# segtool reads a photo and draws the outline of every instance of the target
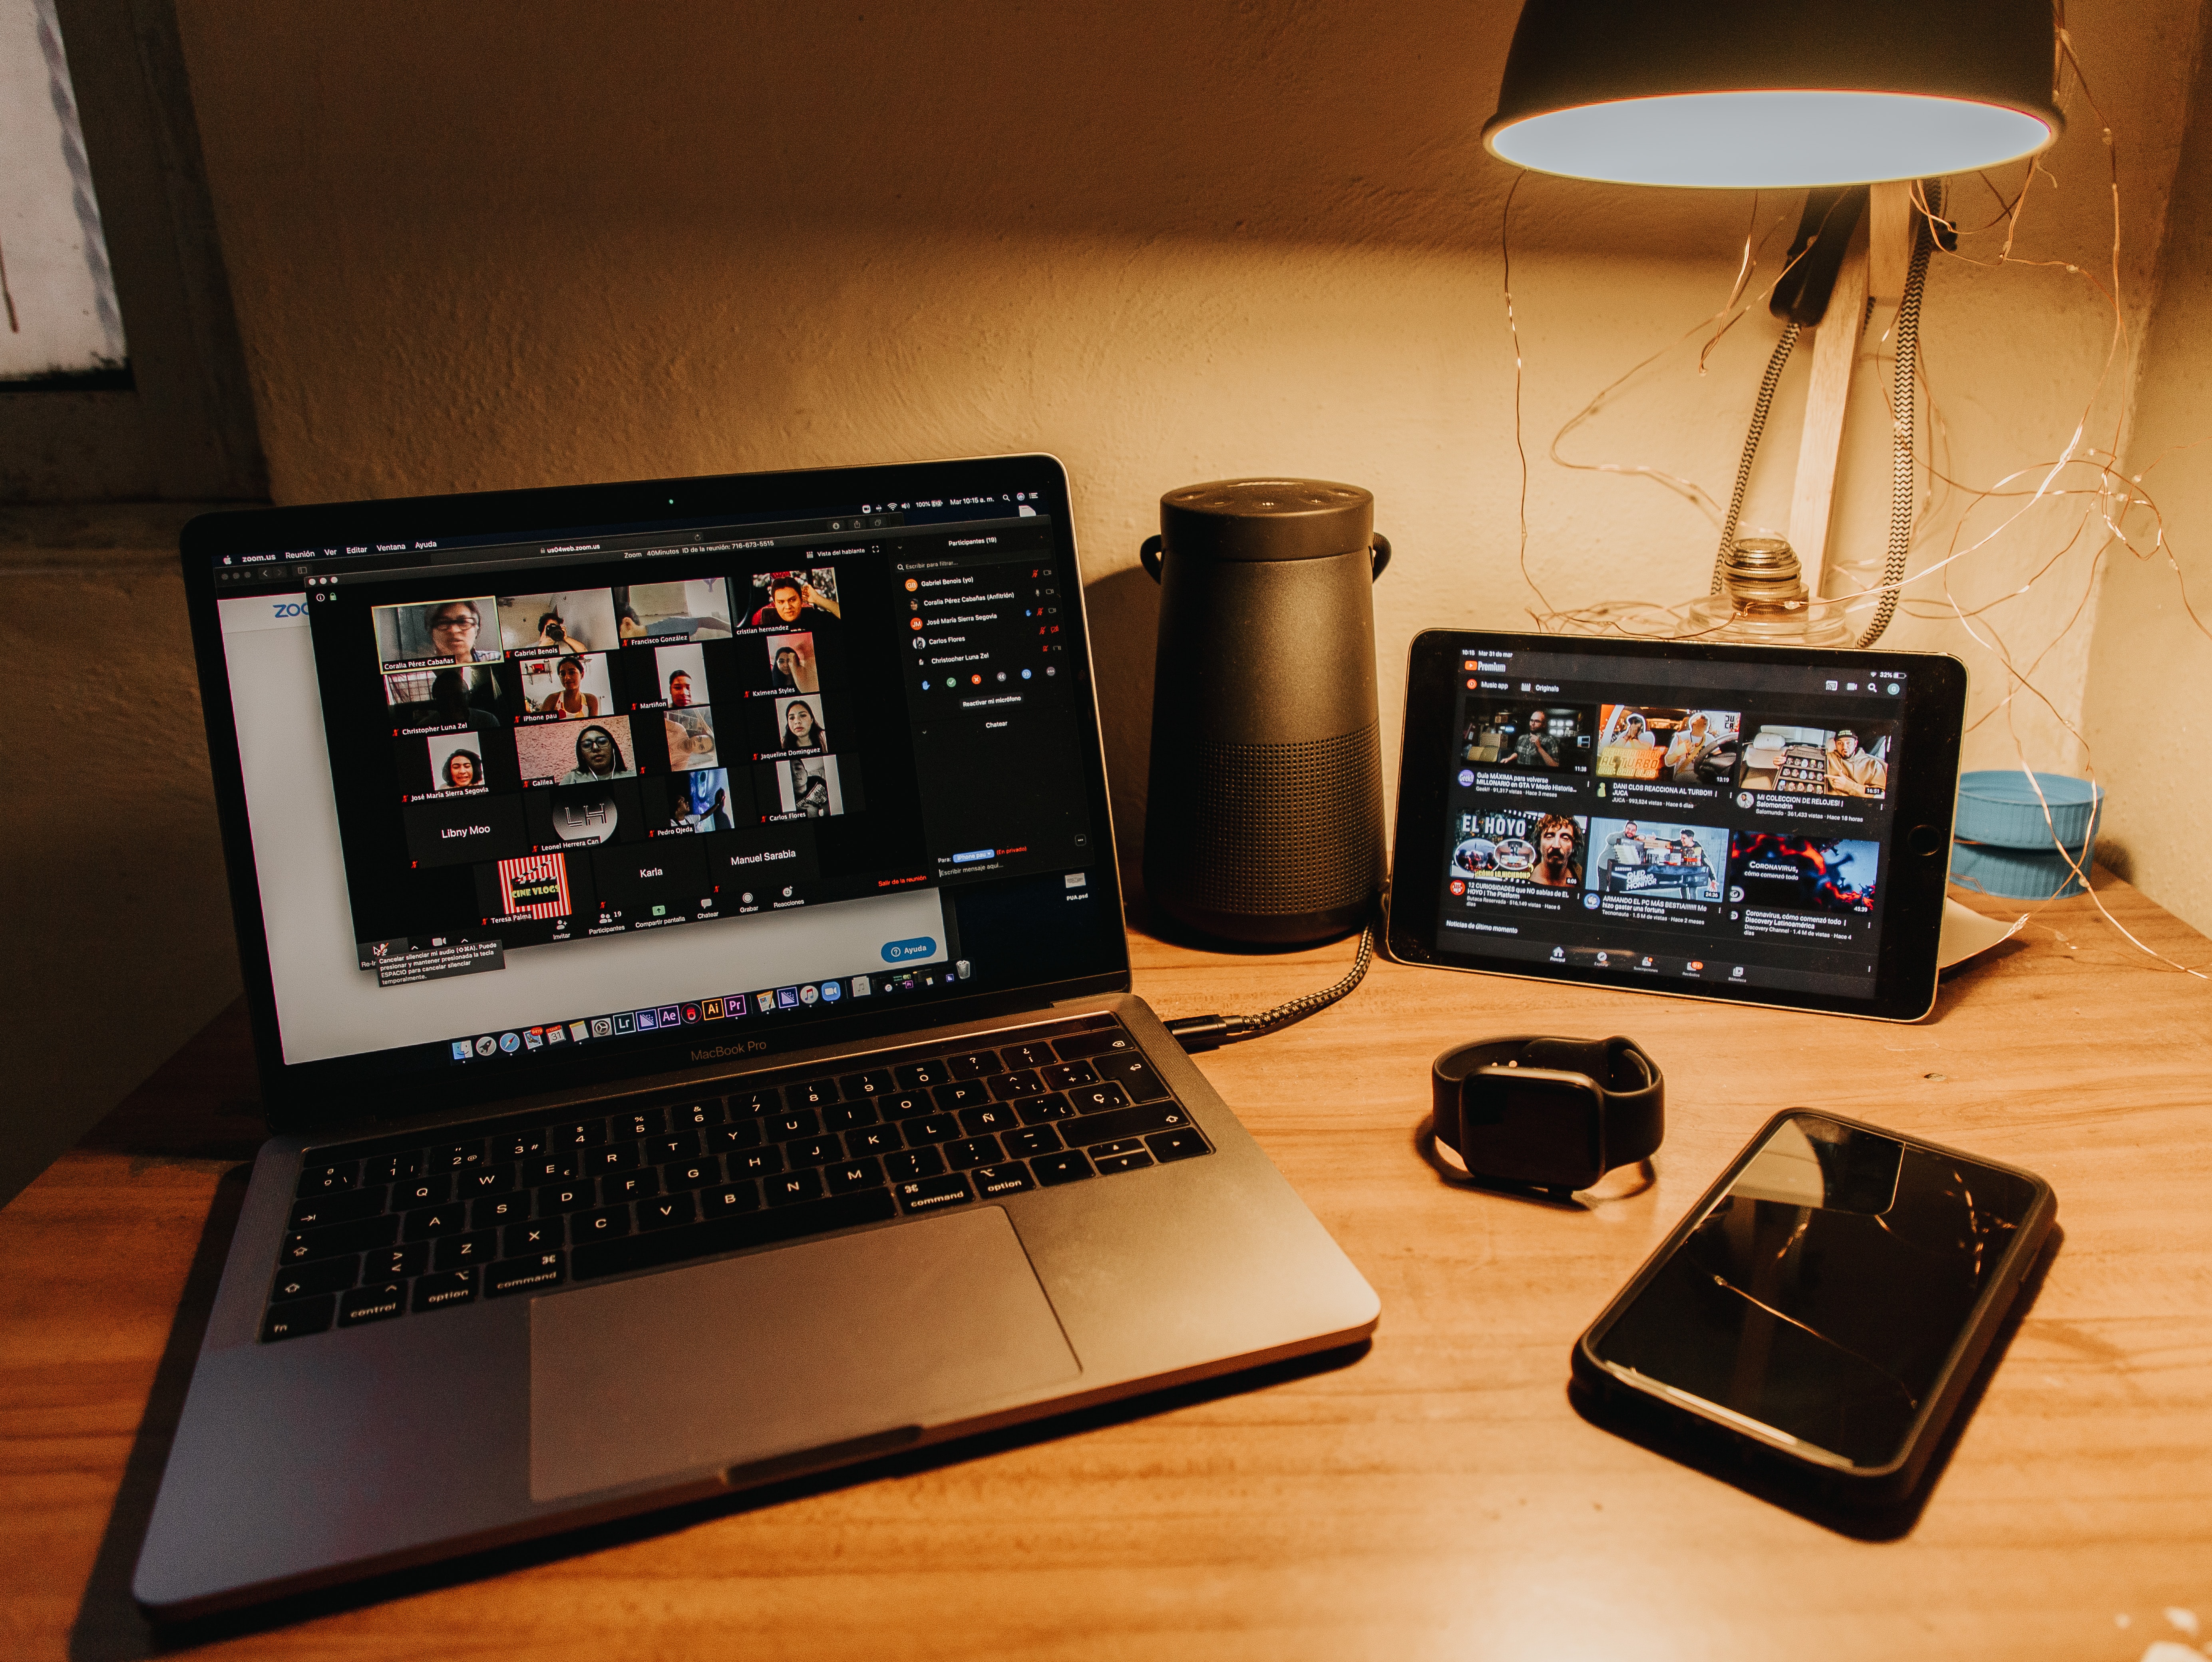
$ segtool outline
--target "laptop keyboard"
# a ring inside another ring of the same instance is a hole
[[[916,1047],[858,1057],[861,1071],[768,1073],[603,1115],[559,1119],[514,1115],[437,1131],[438,1142],[388,1138],[309,1151],[260,1330],[264,1343],[520,1294],[1174,1162],[1212,1150],[1121,1024],[1103,1016],[980,1036],[1000,1041],[991,1048]]]

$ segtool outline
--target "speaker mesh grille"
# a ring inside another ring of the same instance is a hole
[[[1379,889],[1382,803],[1377,725],[1326,740],[1281,745],[1234,744],[1200,740],[1182,765],[1154,772],[1146,859],[1148,886],[1207,909],[1249,915],[1304,914],[1361,903]]]

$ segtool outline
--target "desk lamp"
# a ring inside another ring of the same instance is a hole
[[[1853,645],[1840,602],[1820,599],[1834,478],[1852,364],[1871,297],[1899,302],[1893,408],[1893,491],[1887,556],[1873,622],[1855,644],[1870,646],[1888,625],[1905,572],[1911,524],[1913,382],[1920,290],[1931,245],[1950,235],[1936,190],[1912,182],[1995,166],[2047,148],[2063,125],[2053,94],[2059,55],[2056,0],[1526,0],[1506,63],[1497,112],[1482,132],[1486,148],[1504,161],[1534,171],[1605,182],[1711,188],[1808,190],[1789,263],[1769,305],[1786,325],[1762,384],[1723,529],[1710,598],[1692,604],[1688,621],[1699,635],[1813,645]],[[1774,386],[1801,332],[1814,331],[1814,362],[1788,539],[1735,539],[1737,522]]]

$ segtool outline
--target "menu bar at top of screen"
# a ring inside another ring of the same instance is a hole
[[[1643,659],[1614,654],[1519,652],[1480,648],[1465,651],[1462,668],[1469,691],[1551,694],[1573,683],[1711,689],[1777,695],[1902,695],[1907,672],[1855,663],[1848,652],[1828,654],[1832,661],[1814,665],[1709,661],[1682,658]]]

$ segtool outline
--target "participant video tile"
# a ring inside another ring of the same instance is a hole
[[[611,592],[602,588],[499,597],[497,612],[501,643],[507,653],[520,655],[580,654],[607,651],[621,644]]]
[[[623,640],[627,645],[727,638],[732,632],[726,584],[719,577],[614,587],[611,592]]]
[[[496,604],[488,595],[371,608],[380,661],[386,669],[434,668],[497,661],[502,655],[495,634]]]
[[[525,786],[597,784],[634,775],[637,770],[629,716],[611,716],[591,721],[575,720],[518,726],[514,735],[520,779]]]
[[[401,810],[410,854],[417,866],[445,866],[504,858],[528,852],[530,842],[520,798],[510,795],[434,798],[407,804]]]

